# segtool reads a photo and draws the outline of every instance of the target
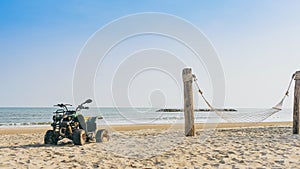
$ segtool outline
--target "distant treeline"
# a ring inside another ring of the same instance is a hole
[[[230,109],[214,109],[216,110],[208,109],[194,109],[195,112],[203,112],[218,111],[223,111],[227,112],[225,111],[229,112],[238,111],[235,109],[228,108]],[[160,109],[155,112],[183,112],[183,109]]]

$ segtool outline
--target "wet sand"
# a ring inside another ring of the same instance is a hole
[[[182,125],[173,126],[167,125],[121,125],[110,127],[106,126],[110,131],[111,138],[109,142],[101,143],[91,143],[81,146],[74,146],[71,141],[66,140],[62,140],[61,144],[55,146],[43,144],[43,137],[46,130],[51,127],[29,128],[18,128],[0,129],[0,158],[0,168],[186,168],[295,168],[299,168],[300,164],[300,136],[291,134],[291,122],[283,122],[281,123],[245,123],[221,124],[215,129],[208,129],[201,124],[196,124],[197,132],[197,136],[193,137],[184,137]]]
[[[179,128],[179,129],[183,127],[182,124],[140,124],[142,125],[137,124],[135,125],[118,125],[102,126],[98,126],[98,128],[105,128],[111,131],[129,131],[136,130],[153,129],[157,129],[166,130],[172,128]],[[217,127],[215,128],[232,128],[251,127],[257,127],[278,126],[291,126],[293,122],[265,122],[253,123],[249,122],[251,123],[226,123],[212,124],[212,125]],[[24,134],[29,133],[27,134],[34,133],[44,132],[52,127],[48,126],[36,127],[32,126],[34,127],[18,127],[0,128],[0,134]],[[196,124],[195,125],[196,129],[203,129],[206,124],[200,123]]]

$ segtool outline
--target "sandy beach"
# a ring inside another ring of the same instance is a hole
[[[203,129],[203,124],[196,124],[197,136],[193,137],[183,137],[183,126],[179,125],[175,126],[169,125],[132,125],[107,127],[110,131],[110,141],[103,143],[91,143],[81,146],[75,146],[68,140],[62,140],[60,144],[56,146],[43,144],[43,138],[45,131],[50,127],[30,128],[0,128],[0,158],[0,168],[299,168],[300,164],[300,136],[291,134],[291,122],[283,122],[281,123],[247,123],[219,124],[216,129]]]

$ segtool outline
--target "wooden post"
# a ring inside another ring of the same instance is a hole
[[[294,96],[294,100],[293,117],[293,134],[299,134],[299,130],[300,124],[299,126],[300,116],[300,111],[299,113],[300,109],[300,71],[297,71],[295,74],[295,85]]]
[[[184,107],[185,125],[185,136],[195,136],[194,115],[193,100],[193,92],[192,83],[193,79],[192,74],[192,69],[190,68],[185,68],[182,73],[182,77],[184,85]]]

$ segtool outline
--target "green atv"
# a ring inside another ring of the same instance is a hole
[[[51,144],[56,145],[59,140],[66,138],[72,140],[75,145],[82,145],[88,142],[105,142],[109,140],[109,136],[107,130],[103,129],[97,130],[97,125],[95,120],[103,118],[101,117],[90,117],[86,121],[82,114],[77,114],[80,110],[84,109],[88,109],[88,107],[85,107],[84,104],[91,103],[93,100],[89,99],[77,106],[76,110],[69,110],[67,106],[73,106],[69,104],[60,104],[54,105],[60,107],[53,114],[53,122],[51,125],[53,129],[47,131],[44,137],[44,144]]]

